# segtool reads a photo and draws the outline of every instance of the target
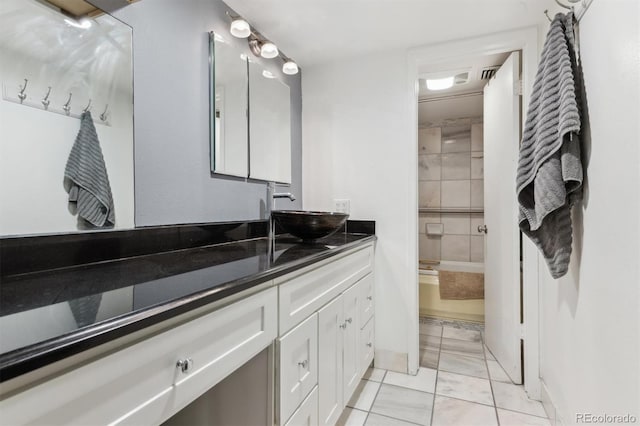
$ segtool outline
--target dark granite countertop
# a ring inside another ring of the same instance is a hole
[[[346,233],[339,233],[313,244],[305,244],[287,235],[277,236],[273,256],[268,255],[268,240],[263,237],[180,249],[31,272],[21,272],[2,276],[0,291],[0,383],[44,366],[224,298],[358,246],[376,240],[374,235]]]

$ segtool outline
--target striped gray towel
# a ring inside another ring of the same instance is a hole
[[[69,202],[77,203],[77,211],[78,215],[95,227],[110,227],[115,225],[114,203],[104,160],[93,121],[90,112],[84,112],[81,117],[81,126],[67,162],[65,170],[65,177],[70,180],[69,197]]]
[[[534,85],[521,145],[517,177],[517,191],[519,206],[519,223],[522,230],[540,249],[553,277],[558,278],[567,273],[572,247],[571,208],[575,202],[581,199],[583,172],[581,160],[579,134],[581,126],[579,104],[576,98],[576,79],[578,72],[574,48],[573,13],[557,14],[551,24],[544,46]]]

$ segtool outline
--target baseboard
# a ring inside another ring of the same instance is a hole
[[[391,351],[390,350],[376,349],[374,359],[374,364],[376,368],[394,371],[407,374],[408,370],[408,354]]]
[[[558,411],[557,405],[554,401],[546,385],[542,379],[541,382],[541,397],[543,406],[551,425],[552,426],[562,426],[565,424],[560,418],[558,414],[559,410]]]

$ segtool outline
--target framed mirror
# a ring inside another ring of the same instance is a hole
[[[134,158],[132,28],[90,5],[88,11],[59,9],[70,2],[49,2],[38,0],[1,0],[0,5],[0,80],[2,87],[2,98],[0,102],[0,202],[0,235],[9,236],[74,232],[91,229],[75,209],[65,184],[66,167],[81,126],[86,127],[91,120],[80,120],[85,110],[90,111],[93,125],[103,159],[113,203],[108,210],[115,213],[115,222],[104,229],[129,229],[134,227]]]
[[[215,173],[246,178],[249,174],[248,165],[248,86],[247,73],[248,57],[227,41],[224,36],[214,32],[209,32],[210,64],[210,135],[211,171]]]
[[[291,183],[291,133],[290,90],[288,86],[276,78],[270,71],[266,70],[257,62],[249,62],[249,101],[250,109],[249,132],[249,162],[250,166],[249,177],[255,179],[285,183]]]

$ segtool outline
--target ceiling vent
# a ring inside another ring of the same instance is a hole
[[[481,70],[481,73],[480,80],[488,80],[492,78],[496,73],[500,66],[491,66],[493,67],[488,67]]]

